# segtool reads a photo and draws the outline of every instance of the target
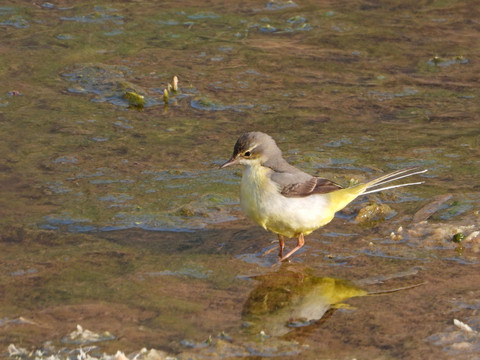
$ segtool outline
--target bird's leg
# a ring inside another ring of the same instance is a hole
[[[283,255],[283,251],[285,246],[285,243],[284,239],[282,235],[278,234],[279,248],[280,248],[279,255],[280,259]],[[276,246],[265,251],[261,256],[263,257],[269,254],[274,250],[276,249]]]
[[[278,234],[279,248],[279,255],[277,255],[281,258],[283,257],[283,253],[285,245],[285,241],[282,235]]]
[[[297,244],[298,245],[294,248],[288,253],[285,256],[281,257],[280,261],[284,261],[286,260],[293,254],[297,251],[304,246],[305,240],[304,242],[304,237],[302,233],[300,233],[298,239]]]

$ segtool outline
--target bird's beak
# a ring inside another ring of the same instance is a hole
[[[220,169],[233,165],[237,164],[238,163],[238,159],[234,157],[231,158],[231,159],[226,162],[222,165],[221,164]]]

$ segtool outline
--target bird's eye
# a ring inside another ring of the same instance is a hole
[[[246,151],[244,154],[245,157],[250,157],[251,153],[250,151]]]

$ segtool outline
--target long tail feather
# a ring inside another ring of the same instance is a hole
[[[400,179],[427,172],[429,169],[423,169],[421,170],[417,167],[414,167],[395,171],[373,180],[367,183],[365,190],[362,194],[368,194],[394,188],[415,185],[421,184],[424,182],[416,182],[393,185],[379,188],[375,188],[390,182],[400,180]]]
[[[416,167],[399,170],[385,175],[366,183],[356,185],[352,187],[341,189],[328,193],[331,198],[332,204],[334,204],[334,212],[338,211],[342,209],[357,197],[361,195],[373,193],[389,189],[400,187],[422,184],[424,182],[416,182],[393,185],[382,187],[384,184],[411,176],[424,173],[428,170],[420,170]]]

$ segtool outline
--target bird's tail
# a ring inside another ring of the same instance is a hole
[[[357,197],[361,195],[368,194],[399,187],[422,184],[424,182],[415,182],[399,184],[395,185],[383,186],[385,184],[411,176],[424,173],[428,171],[426,168],[421,170],[417,167],[410,168],[399,170],[385,175],[365,183],[342,189],[329,193],[332,201],[335,205],[335,212],[342,209]]]
[[[399,187],[409,186],[414,185],[418,185],[424,183],[423,181],[393,185],[378,188],[378,187],[390,182],[398,180],[415,175],[424,173],[428,171],[428,169],[424,169],[420,170],[416,167],[409,168],[400,170],[390,173],[366,183],[365,186],[365,190],[358,195],[368,194]]]

